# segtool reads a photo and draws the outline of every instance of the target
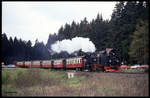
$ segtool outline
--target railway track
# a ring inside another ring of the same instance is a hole
[[[97,71],[93,72],[92,70],[92,72],[88,71],[80,71],[70,70],[66,70],[66,72],[70,72],[81,73],[106,73],[110,74],[108,73],[115,74],[149,74],[145,72],[107,72]]]

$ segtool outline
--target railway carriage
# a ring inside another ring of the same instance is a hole
[[[82,57],[74,57],[76,58],[72,58],[66,59],[66,68],[83,68],[84,66],[84,58]]]
[[[43,60],[41,63],[41,67],[44,68],[52,68],[52,61],[50,60]]]
[[[53,64],[52,62],[53,68],[64,68],[64,59],[60,59],[56,60],[53,60]]]
[[[17,61],[19,62],[15,62],[14,64],[19,67],[24,67],[24,62],[22,61]]]
[[[32,63],[31,61],[25,61],[24,63],[24,67],[28,67],[27,68],[31,67]]]
[[[40,61],[36,60],[38,61],[33,61],[32,64],[31,64],[33,68],[38,68],[43,67],[41,65],[41,61],[39,60]]]

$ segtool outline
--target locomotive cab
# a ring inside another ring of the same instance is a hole
[[[89,70],[91,69],[91,65],[89,60],[89,56],[86,56],[83,58],[84,62],[84,69]]]

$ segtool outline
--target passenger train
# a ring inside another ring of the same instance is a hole
[[[42,60],[26,61],[15,61],[14,63],[17,67],[30,68],[41,68],[58,69],[62,69],[66,70],[71,69],[81,70],[82,72],[82,70],[95,71],[99,70],[104,71],[118,71],[121,64],[120,56],[119,58],[117,51],[116,53],[115,49],[106,49],[106,50],[95,53],[93,53],[82,56],[75,57],[69,58],[54,59],[48,60]]]

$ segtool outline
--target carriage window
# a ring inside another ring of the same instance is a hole
[[[59,64],[62,64],[62,61],[60,59]]]
[[[69,59],[68,62],[69,65],[71,63]]]
[[[71,60],[71,64],[73,64],[73,60]]]
[[[72,64],[72,60],[70,60],[70,64]]]

